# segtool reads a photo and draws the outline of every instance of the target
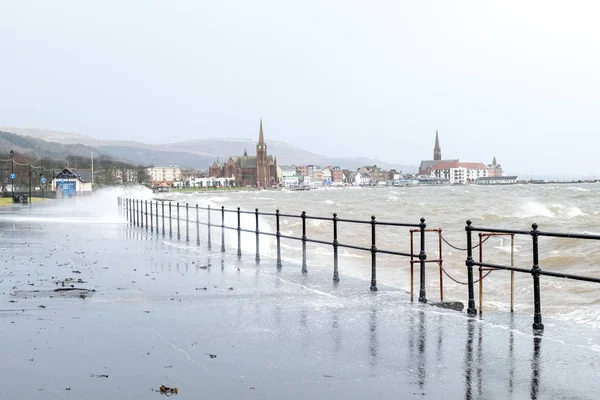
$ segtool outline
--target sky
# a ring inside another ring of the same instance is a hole
[[[267,1],[141,0],[65,1],[0,0],[0,125],[57,130],[102,138],[160,143],[214,137],[257,137],[259,119],[263,119],[266,139],[284,141],[310,151],[331,156],[367,156],[398,164],[416,164],[432,157],[436,128],[439,132],[443,157],[490,163],[494,155],[506,171],[533,174],[555,174],[600,175],[600,164],[596,161],[600,140],[600,7],[598,1],[463,1],[339,0]]]

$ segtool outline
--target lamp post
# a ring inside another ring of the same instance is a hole
[[[13,200],[14,198],[14,181],[15,177],[14,170],[14,151],[12,150],[10,151],[11,163],[11,176],[10,174],[11,182],[11,189]]]

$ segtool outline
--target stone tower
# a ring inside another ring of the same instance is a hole
[[[439,161],[442,159],[441,154],[441,149],[439,143],[439,139],[438,132],[436,129],[436,135],[434,151],[434,155],[433,160],[435,161]]]
[[[259,135],[259,139],[256,148],[256,157],[257,166],[256,164],[257,184],[258,187],[265,187],[267,183],[267,147],[264,141],[264,136],[263,132],[262,119],[260,121]]]

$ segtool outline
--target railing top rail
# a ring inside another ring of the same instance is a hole
[[[537,224],[532,225],[533,230],[516,230],[496,228],[482,227],[476,227],[468,224],[466,228],[474,232],[491,233],[511,234],[522,235],[531,235],[535,232],[539,236],[562,238],[582,239],[589,240],[600,240],[600,235],[580,233],[576,233],[550,232],[542,231],[537,229]]]
[[[600,235],[585,234],[575,233],[560,233],[540,231],[537,231],[538,236],[542,236],[562,238],[584,239],[593,240],[600,240]]]
[[[469,226],[466,228],[472,230],[470,231],[479,232],[489,232],[498,233],[513,234],[530,235],[532,231],[528,230],[519,230],[503,229],[495,228],[479,227]]]

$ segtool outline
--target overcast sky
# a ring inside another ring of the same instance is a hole
[[[147,0],[57,1],[0,0],[0,125],[68,131],[106,139],[127,139],[155,143],[214,137],[257,137],[258,120],[263,117],[266,139],[282,140],[317,153],[334,156],[369,156],[396,163],[414,164],[432,157],[435,129],[439,129],[443,157],[489,163],[494,155],[508,172],[599,174],[598,151],[600,143],[600,4],[596,1],[379,1],[375,0],[231,1],[151,1]]]

